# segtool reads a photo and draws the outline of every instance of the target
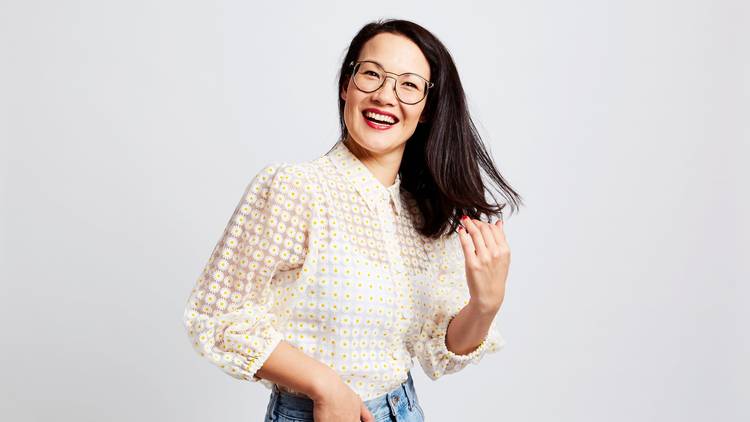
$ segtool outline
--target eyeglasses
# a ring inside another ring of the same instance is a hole
[[[397,97],[402,103],[410,105],[416,104],[420,102],[426,97],[428,89],[433,87],[434,83],[429,81],[418,75],[413,73],[409,73],[397,74],[385,71],[378,63],[370,61],[351,61],[348,66],[353,66],[354,82],[355,86],[361,91],[367,93],[373,92],[381,88],[389,77],[396,81],[394,88]],[[395,75],[397,79],[392,76],[387,76],[387,74]]]

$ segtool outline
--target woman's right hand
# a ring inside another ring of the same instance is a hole
[[[334,377],[326,386],[322,393],[314,399],[313,417],[316,422],[374,422],[374,417],[364,403],[359,395],[352,390],[340,377]]]

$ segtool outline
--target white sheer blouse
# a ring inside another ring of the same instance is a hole
[[[447,325],[469,300],[462,250],[456,234],[436,240],[421,236],[414,227],[421,217],[409,193],[400,191],[398,178],[392,187],[384,187],[341,141],[329,153],[307,163],[268,165],[249,183],[191,293],[183,317],[194,350],[233,377],[272,386],[270,382],[254,375],[282,339],[333,369],[364,401],[380,396],[404,382],[415,356],[426,374],[433,379],[458,371],[470,363],[478,363],[486,353],[496,352],[506,345],[494,322],[485,341],[468,355],[456,355],[445,347]]]

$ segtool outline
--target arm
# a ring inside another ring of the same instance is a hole
[[[331,385],[339,376],[333,369],[302,352],[286,341],[281,341],[256,374],[259,377],[303,393],[314,400],[320,399],[324,394],[326,387]]]
[[[480,345],[486,335],[495,316],[499,310],[505,295],[505,287],[510,261],[510,250],[503,229],[503,221],[499,220],[492,224],[464,216],[458,229],[459,238],[464,252],[467,282],[471,297],[468,304],[464,307],[450,324],[451,328],[446,335],[446,344],[454,345],[451,350],[457,350],[463,353],[473,350]]]
[[[435,240],[429,247],[428,259],[435,264],[433,271],[435,281],[425,293],[426,304],[418,309],[417,318],[422,322],[418,333],[410,342],[412,355],[417,358],[426,375],[434,380],[446,375],[460,371],[470,363],[477,364],[488,353],[493,353],[502,349],[506,343],[496,326],[497,322],[493,319],[496,312],[488,312],[488,308],[471,301],[466,275],[463,252],[458,237],[455,235]]]
[[[299,274],[308,270],[313,261],[306,259],[310,241],[309,228],[317,220],[317,186],[309,181],[302,168],[282,166],[266,166],[251,182],[190,296],[184,315],[184,323],[196,351],[233,377],[249,381],[260,381],[270,388],[274,382],[306,394],[315,401],[314,418],[324,420],[354,420],[357,415],[363,420],[372,422],[373,418],[361,399],[334,371],[283,340],[287,312],[275,296],[282,287],[274,276],[277,271],[295,271]]]
[[[491,311],[482,311],[475,303],[470,301],[449,323],[448,329],[446,335],[446,345],[448,350],[458,355],[465,355],[475,350],[485,341],[496,313]]]
[[[347,386],[334,370],[301,352],[285,341],[281,341],[278,346],[271,354],[262,367],[256,374],[275,383],[286,386],[296,391],[304,393],[315,402],[313,412],[315,420],[352,420],[373,422],[374,418],[360,396]]]
[[[273,276],[276,271],[296,269],[304,264],[307,250],[308,223],[312,210],[310,193],[305,189],[307,184],[293,169],[282,165],[276,166],[270,165],[256,175],[245,191],[192,292],[185,308],[183,320],[193,346],[198,353],[235,378],[251,381],[260,381],[254,375],[284,338],[279,328],[284,315],[275,315]]]

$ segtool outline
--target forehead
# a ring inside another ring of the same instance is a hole
[[[373,37],[365,43],[360,52],[358,60],[371,60],[377,62],[383,66],[386,71],[399,74],[409,72],[418,74],[428,79],[430,78],[429,62],[416,44],[408,38],[401,35],[388,33],[380,33]]]

